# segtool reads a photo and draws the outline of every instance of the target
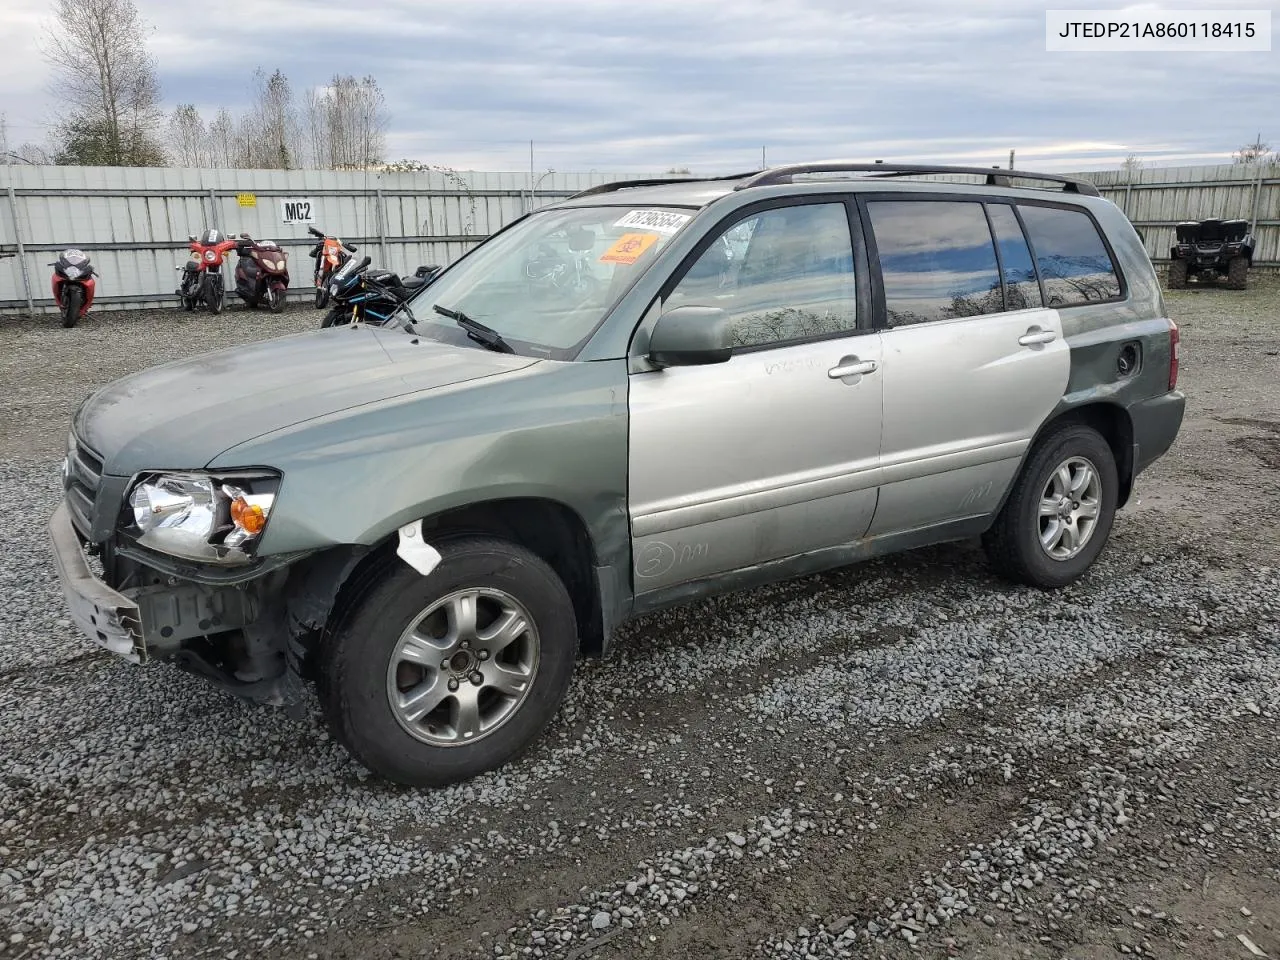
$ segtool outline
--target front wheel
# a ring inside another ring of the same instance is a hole
[[[1231,259],[1228,264],[1227,283],[1228,289],[1243,290],[1247,288],[1247,273],[1249,266],[1248,258],[1244,256],[1238,256]]]
[[[329,303],[329,293],[326,286],[317,286],[315,293],[315,309],[322,309]]]
[[[567,689],[578,646],[575,612],[564,584],[545,562],[523,547],[491,537],[464,537],[437,543],[443,560],[426,578],[396,557],[392,568],[344,615],[322,642],[319,690],[322,707],[333,735],[367,768],[395,782],[417,786],[439,786],[463,780],[504,765],[525,750],[553,718]]]
[[[326,314],[322,321],[321,328],[327,328],[346,322],[346,310],[340,305],[335,305]]]
[[[1093,428],[1080,424],[1065,424],[1042,438],[1029,457],[993,527],[982,539],[987,553],[997,572],[1016,582],[1047,589],[1063,587],[1080,578],[1098,557],[1109,535],[1114,518],[1118,493],[1118,474],[1113,454],[1105,439]]]
[[[286,292],[274,287],[269,287],[266,296],[268,305],[270,310],[273,314],[278,314],[283,311],[286,301]]]
[[[63,328],[70,328],[75,326],[79,319],[84,295],[82,288],[77,284],[71,283],[64,286],[61,316],[61,324]]]

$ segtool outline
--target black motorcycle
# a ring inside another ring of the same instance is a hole
[[[437,265],[424,265],[417,268],[413,277],[402,278],[394,272],[383,270],[368,270],[371,259],[367,256],[360,261],[351,260],[334,274],[327,289],[333,305],[322,321],[321,328],[358,322],[380,325],[386,323],[399,308],[432,281],[442,268]]]

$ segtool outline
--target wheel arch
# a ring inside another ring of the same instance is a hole
[[[421,518],[426,539],[433,542],[468,535],[493,536],[525,547],[549,564],[564,583],[574,606],[582,654],[602,655],[616,617],[607,607],[613,598],[602,596],[597,552],[586,523],[576,511],[559,501],[538,497],[511,497],[471,503],[444,509]],[[397,554],[398,530],[367,546],[343,545],[304,560],[289,598],[291,632],[299,643],[309,647],[319,632],[339,622],[386,570],[403,561]]]
[[[1103,400],[1087,402],[1061,409],[1044,422],[1033,437],[1014,476],[1016,480],[1044,438],[1064,425],[1077,424],[1092,427],[1105,439],[1115,458],[1120,487],[1117,493],[1116,509],[1120,509],[1128,502],[1132,489],[1135,472],[1134,432],[1132,419],[1127,409],[1119,404]],[[1003,509],[1015,485],[1011,483],[995,513]]]

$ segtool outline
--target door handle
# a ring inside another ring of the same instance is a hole
[[[1019,338],[1018,343],[1024,346],[1036,345],[1049,343],[1057,339],[1057,335],[1054,331],[1046,330],[1036,327],[1031,327],[1024,335]]]
[[[829,369],[827,374],[830,379],[836,380],[873,373],[878,367],[876,362],[872,360],[862,361],[855,357],[843,358],[838,365]]]

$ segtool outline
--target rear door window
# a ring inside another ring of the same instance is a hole
[[[1000,274],[990,229],[980,201],[884,201],[874,200],[867,203],[882,274],[888,325],[894,327],[1004,311]]]
[[[1042,307],[1042,299],[1035,268],[1027,242],[1013,208],[1009,204],[987,204],[987,211],[995,238],[1005,285],[1006,310],[1018,310]]]
[[[1047,306],[1055,308],[1117,299],[1122,295],[1118,271],[1092,218],[1082,211],[1034,204],[1019,204],[1018,208],[1039,269]]]

